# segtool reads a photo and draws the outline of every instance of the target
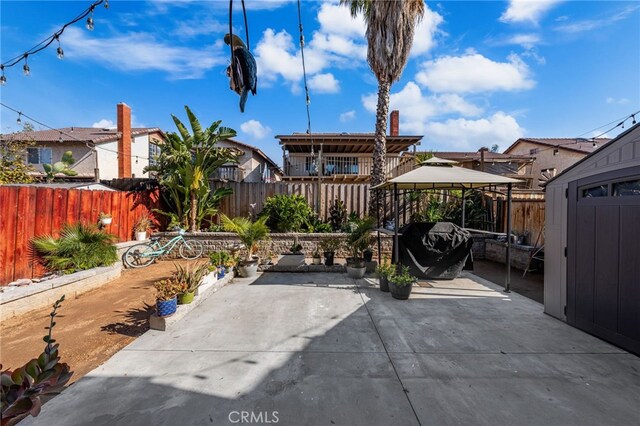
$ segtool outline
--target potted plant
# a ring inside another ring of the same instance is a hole
[[[342,243],[340,239],[335,237],[331,237],[322,241],[320,244],[320,247],[323,251],[326,266],[333,266],[334,262],[334,258],[336,251],[341,247]]]
[[[100,222],[103,226],[110,225],[112,222],[112,218],[111,214],[102,212],[100,212],[99,216],[99,220]]]
[[[176,270],[173,277],[181,286],[181,291],[178,295],[178,304],[188,304],[192,302],[197,291],[202,282],[203,277],[208,273],[208,265],[202,263],[192,268],[191,265],[184,267],[178,264],[174,264]]]
[[[378,265],[376,269],[376,273],[378,274],[379,278],[379,282],[380,290],[384,292],[389,292],[389,277],[393,275],[394,269],[393,265],[387,263],[387,259],[385,258],[382,264]]]
[[[225,251],[218,251],[210,253],[210,262],[216,269],[217,277],[220,279],[225,276],[226,269],[225,264],[229,263],[230,254]]]
[[[354,223],[348,234],[346,244],[346,245],[352,256],[347,258],[347,273],[350,278],[363,278],[366,272],[366,264],[363,255],[364,250],[368,248],[372,241],[371,231],[373,230],[374,224],[374,218],[368,217]]]
[[[370,247],[367,247],[363,252],[363,257],[366,263],[367,262],[372,262],[374,252],[373,251]]]
[[[305,258],[304,254],[302,250],[302,245],[298,241],[297,235],[294,239],[294,241],[290,247],[288,252],[283,253],[278,259],[277,266],[283,266],[289,268],[294,268],[299,267],[305,265]]]
[[[408,299],[411,293],[413,284],[417,281],[417,278],[411,275],[407,266],[402,266],[400,269],[395,271],[389,278],[389,289],[392,295],[395,299],[404,300]]]
[[[312,253],[312,263],[315,265],[320,265],[322,260],[321,254],[319,249],[317,247]]]
[[[269,230],[266,224],[268,218],[265,216],[260,218],[253,222],[247,218],[239,217],[231,219],[224,215],[221,215],[222,222],[225,230],[229,232],[233,232],[237,234],[240,240],[244,245],[246,250],[246,257],[238,263],[238,270],[243,277],[254,277],[257,273],[259,259],[254,256],[258,242],[267,238],[269,234]]]
[[[144,214],[135,222],[134,226],[134,230],[136,234],[136,241],[142,241],[146,240],[147,236],[147,230],[152,226],[152,222],[148,215]]]
[[[177,311],[177,296],[182,290],[182,286],[176,281],[174,277],[161,280],[155,282],[154,286],[156,290],[156,314],[160,317],[166,317],[171,315]]]

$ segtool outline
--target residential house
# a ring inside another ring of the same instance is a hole
[[[531,172],[537,181],[534,181],[534,187],[538,188],[548,180],[571,166],[611,140],[603,138],[591,140],[576,138],[520,138],[504,151],[505,154],[514,155],[523,155],[535,157],[535,162]]]
[[[281,181],[284,174],[281,168],[261,150],[254,146],[232,139],[227,139],[218,142],[218,146],[234,150],[239,156],[237,164],[226,164],[218,169],[211,178],[215,180],[239,182],[276,182]]]
[[[372,172],[375,137],[374,133],[294,133],[290,135],[276,135],[283,150],[284,180],[312,180],[320,178],[325,181],[369,182]],[[394,177],[412,169],[415,163],[413,155],[409,155],[409,150],[420,144],[421,136],[408,136],[399,134],[399,111],[393,111],[391,115],[390,124],[391,131],[386,140],[386,172],[388,177]]]
[[[131,108],[127,105],[121,102],[117,107],[117,128],[107,128],[67,127],[53,130],[30,131],[0,136],[3,142],[18,138],[32,141],[36,144],[28,149],[27,162],[32,165],[39,175],[45,174],[42,164],[49,164],[60,161],[65,151],[71,151],[76,161],[71,168],[77,172],[77,176],[67,179],[98,181],[102,179],[141,177],[150,177],[142,170],[153,161],[154,157],[159,153],[159,143],[165,139],[164,133],[158,128],[131,128]]]
[[[534,185],[537,186],[537,181],[532,173],[535,161],[535,157],[528,155],[505,154],[490,151],[485,148],[474,152],[427,152],[440,158],[455,161],[462,167],[471,169],[518,179],[524,182],[515,186],[525,189],[531,189]]]

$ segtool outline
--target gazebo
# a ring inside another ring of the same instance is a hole
[[[399,259],[399,197],[408,191],[447,190],[462,190],[462,228],[465,228],[465,208],[464,197],[467,190],[475,189],[502,194],[497,188],[507,186],[507,233],[505,284],[505,292],[510,292],[511,234],[511,209],[512,185],[521,181],[511,178],[456,166],[454,161],[432,157],[413,170],[374,187],[372,188],[378,192],[376,199],[381,200],[381,192],[390,192],[393,198],[394,236],[394,258]],[[378,216],[378,245],[380,250],[380,232],[389,231],[384,229]]]

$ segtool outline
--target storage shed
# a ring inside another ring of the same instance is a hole
[[[546,186],[546,228],[544,298],[545,312],[574,326],[640,355],[640,124],[637,124],[548,182]]]

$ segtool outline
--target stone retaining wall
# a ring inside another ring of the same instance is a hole
[[[513,244],[511,246],[511,263],[512,267],[522,270],[526,269],[531,252],[535,251],[535,247]],[[486,255],[486,259],[503,264],[506,262],[506,242],[501,242],[494,240],[486,240],[486,247],[485,251]]]
[[[270,251],[275,256],[287,252],[293,244],[296,237],[298,238],[298,243],[302,246],[302,250],[307,257],[311,257],[311,253],[318,247],[321,241],[331,238],[338,238],[345,239],[347,234],[341,233],[270,233],[270,241],[260,241],[259,246],[258,255],[265,258]],[[196,239],[202,241],[205,248],[205,253],[209,253],[222,250],[228,250],[235,245],[240,243],[235,233],[219,232],[197,232],[185,235],[185,239]],[[386,256],[391,257],[393,241],[392,235],[381,235],[382,256]],[[171,232],[153,234],[161,237],[161,243],[164,243],[178,234]],[[336,253],[336,257],[348,257],[348,252],[343,247]],[[374,258],[377,258],[377,241],[374,241],[372,248],[374,251]]]

